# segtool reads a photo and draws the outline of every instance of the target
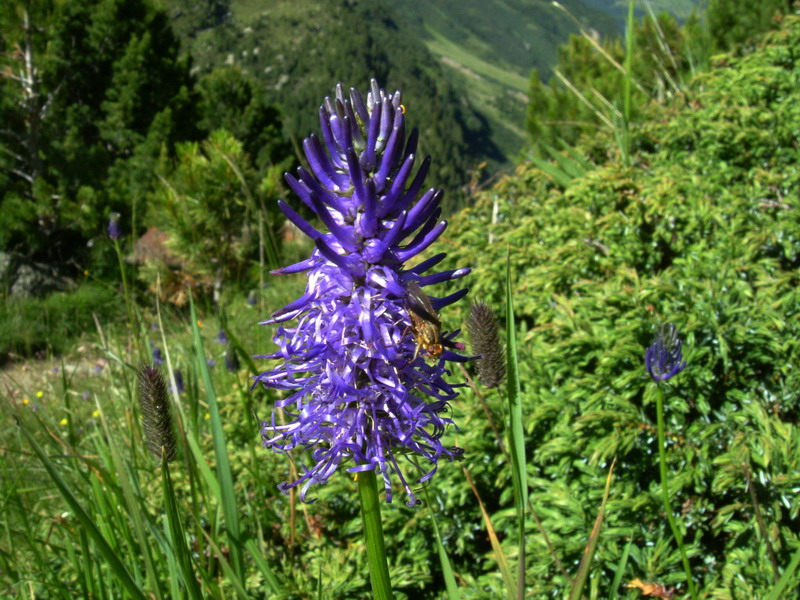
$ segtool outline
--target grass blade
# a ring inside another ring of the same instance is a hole
[[[555,182],[557,184],[563,188],[567,188],[570,184],[573,178],[559,167],[548,160],[543,159],[533,156],[532,155],[529,159],[542,171],[551,177]]]
[[[609,600],[616,600],[619,588],[620,588],[630,551],[633,541],[632,537],[626,545],[617,567],[611,589],[609,593]]]
[[[96,404],[103,432],[107,441],[110,457],[113,462],[114,471],[118,474],[118,480],[123,496],[125,504],[133,526],[133,531],[136,537],[144,559],[147,581],[156,599],[161,600],[162,596],[159,580],[146,534],[142,515],[147,513],[139,509],[132,483],[133,476],[129,477],[113,435],[109,428],[106,417],[98,398]]]
[[[84,529],[97,547],[99,552],[108,564],[117,580],[134,600],[146,600],[146,597],[97,527],[92,519],[85,511],[71,491],[56,467],[50,460],[31,434],[18,418],[17,422],[23,434],[67,503],[78,519]]]
[[[569,598],[569,600],[580,600],[583,589],[587,580],[592,561],[598,544],[604,518],[605,508],[609,495],[613,472],[615,462],[612,462],[606,481],[604,492],[603,499],[581,560]]]
[[[185,585],[190,598],[197,600],[202,600],[203,596],[194,573],[191,555],[187,546],[183,528],[181,522],[174,490],[171,479],[166,455],[165,452],[162,456],[161,468],[162,472],[162,484],[164,492],[166,513],[169,531],[172,542],[172,548]]]
[[[509,413],[509,448],[512,459],[512,475],[518,523],[519,562],[518,567],[517,599],[524,599],[525,565],[525,515],[528,496],[524,436],[519,369],[516,339],[509,256],[507,254],[506,275],[506,338],[507,360],[507,386]]]
[[[264,576],[267,583],[275,594],[279,594],[283,593],[283,589],[278,580],[274,572],[264,557],[255,540],[249,539],[245,544],[245,548],[249,553],[256,565],[261,571]]]
[[[202,338],[197,323],[197,317],[195,307],[190,293],[190,307],[194,345],[196,354],[196,363],[204,384],[210,417],[210,423],[217,464],[217,473],[221,496],[221,502],[230,544],[230,549],[233,569],[240,580],[244,581],[244,567],[241,536],[238,513],[233,487],[233,479],[230,467],[221,419],[214,389],[206,361]]]
[[[479,504],[483,519],[486,526],[492,548],[500,571],[506,586],[507,593],[509,600],[514,600],[517,596],[516,582],[513,577],[495,529],[487,512],[481,498],[468,470],[464,466],[463,471],[468,482]]]
[[[767,600],[779,600],[784,597],[783,592],[784,590],[794,578],[795,572],[800,564],[800,549],[795,551],[795,552],[790,563],[779,580],[775,587],[767,598]]]
[[[424,489],[426,499],[426,503],[429,508],[429,513],[433,527],[437,549],[442,569],[448,596],[450,600],[460,600],[460,595],[458,588],[449,558],[443,544],[438,526],[429,496],[427,490],[428,489]]]

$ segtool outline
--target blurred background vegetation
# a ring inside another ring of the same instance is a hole
[[[428,185],[445,188],[451,226],[436,251],[447,251],[449,266],[472,266],[471,297],[502,307],[504,263],[508,252],[516,303],[531,501],[538,519],[527,524],[528,594],[533,598],[564,596],[587,544],[612,459],[617,460],[603,531],[585,592],[587,598],[641,597],[619,585],[637,578],[686,591],[686,580],[659,499],[654,402],[641,361],[657,323],[671,319],[683,334],[688,366],[667,395],[667,421],[673,504],[679,511],[696,585],[708,599],[766,598],[800,546],[800,432],[797,421],[800,238],[798,148],[800,133],[800,20],[792,0],[637,2],[631,24],[626,0],[455,2],[184,0],[5,1],[0,10],[0,374],[6,419],[0,427],[0,595],[23,598],[137,597],[58,488],[47,465],[56,469],[145,596],[194,597],[182,560],[189,560],[206,597],[369,598],[354,484],[347,476],[335,477],[310,508],[276,492],[277,483],[289,478],[290,461],[259,448],[257,422],[269,416],[275,394],[249,390],[248,376],[267,367],[248,356],[271,351],[271,329],[253,325],[302,292],[303,276],[271,278],[268,270],[302,259],[310,247],[283,223],[276,199],[293,200],[281,176],[301,164],[302,138],[318,129],[316,109],[338,80],[364,91],[371,76],[391,90],[402,89],[410,125],[420,127],[421,152],[434,158]],[[384,508],[392,578],[400,598],[441,598],[444,583],[426,516],[434,510],[464,598],[498,598],[506,593],[475,497],[459,466],[441,465],[424,509]],[[133,368],[159,348],[186,380],[178,398],[179,459],[171,469],[188,547],[184,555],[167,525],[161,476],[141,437]],[[467,468],[510,560],[516,555],[510,470],[485,412],[503,422],[499,395],[466,387],[453,409]],[[232,508],[207,473],[219,467],[213,443],[225,437],[243,536],[232,540],[223,512]],[[456,329],[465,319],[466,304],[443,314],[446,329]],[[123,236],[113,243],[105,231],[112,214],[118,214]],[[23,431],[44,447],[42,461]],[[780,598],[798,598],[795,584]],[[190,295],[200,314],[190,317]]]

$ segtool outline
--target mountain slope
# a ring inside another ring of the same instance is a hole
[[[167,0],[174,16],[174,23],[193,53],[199,73],[221,65],[238,65],[262,81],[269,100],[284,106],[291,134],[297,141],[316,128],[315,109],[337,80],[363,89],[372,74],[384,85],[402,88],[406,98],[423,112],[414,112],[425,125],[422,141],[437,138],[433,148],[448,160],[437,175],[442,183],[464,182],[466,171],[485,159],[494,167],[512,161],[526,141],[524,126],[531,69],[536,68],[545,79],[556,61],[558,47],[578,30],[578,23],[604,37],[619,34],[620,3],[614,0],[563,0],[560,7],[546,0],[436,0],[406,0],[402,3],[379,0],[273,0],[266,4],[257,0],[210,0],[201,8],[189,0]]]
[[[365,91],[372,76],[384,87],[403,90],[404,103],[409,109],[408,124],[420,127],[420,153],[433,156],[430,184],[455,190],[466,182],[469,170],[478,162],[489,159],[499,163],[505,158],[494,145],[484,120],[449,80],[442,66],[407,28],[380,1],[316,0],[273,0],[266,4],[253,0],[235,0],[223,21],[214,27],[191,29],[185,22],[181,29],[195,59],[198,75],[223,65],[234,65],[253,75],[261,82],[268,101],[279,104],[284,110],[287,130],[298,151],[302,138],[319,129],[317,110],[325,96],[331,96],[336,82]]]
[[[515,2],[470,0],[439,0],[433,5],[425,0],[407,0],[404,4],[403,16],[419,34],[430,52],[440,60],[452,78],[457,81],[475,106],[486,118],[492,130],[492,138],[510,160],[516,155],[525,142],[524,125],[529,76],[534,67],[546,78],[557,60],[557,47],[578,29],[570,13],[585,26],[603,36],[615,34],[615,21],[602,11],[591,8],[582,0],[564,0],[563,4],[569,13],[543,0],[524,0]]]

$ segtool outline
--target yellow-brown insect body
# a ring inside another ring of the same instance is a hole
[[[416,346],[413,361],[418,355],[420,350],[424,350],[430,357],[436,359],[443,353],[443,347],[441,333],[441,323],[438,316],[429,299],[417,283],[412,281],[407,283],[406,306],[411,324],[410,328],[416,340]]]

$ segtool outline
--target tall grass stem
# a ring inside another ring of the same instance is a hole
[[[434,533],[438,553],[449,600],[460,600],[460,595],[451,564],[444,545],[430,498],[427,488],[423,489]]]
[[[624,78],[623,119],[623,159],[625,166],[630,166],[630,133],[632,94],[632,79],[633,75],[632,71],[634,50],[634,40],[635,36],[634,27],[634,0],[629,0],[628,7],[628,13],[626,27],[626,48]]]
[[[510,266],[510,258],[507,253],[506,276],[506,319],[507,383],[509,414],[509,447],[512,459],[512,474],[518,531],[518,566],[517,599],[523,600],[525,588],[525,515],[528,496],[523,420],[522,416],[521,393],[518,358],[517,352]]]
[[[229,538],[232,567],[241,582],[245,580],[243,553],[243,541],[239,521],[239,512],[237,508],[233,486],[233,480],[219,408],[215,392],[206,361],[203,343],[197,323],[197,316],[194,303],[190,293],[190,308],[196,363],[204,384],[217,465],[217,473],[221,495],[222,510],[225,518],[226,528]]]

